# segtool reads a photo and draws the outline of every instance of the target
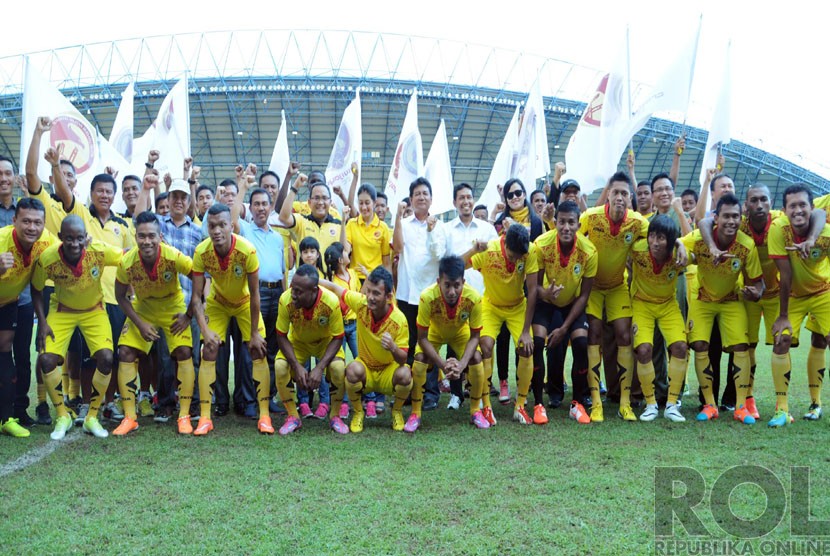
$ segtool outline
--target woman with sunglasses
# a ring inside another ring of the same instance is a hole
[[[529,232],[531,242],[544,232],[543,222],[533,210],[529,202],[525,187],[521,180],[517,178],[513,178],[507,181],[503,189],[504,193],[505,206],[504,211],[496,218],[495,227],[501,235],[514,223],[523,225]]]

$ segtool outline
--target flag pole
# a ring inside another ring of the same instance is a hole
[[[701,12],[699,19],[699,23],[694,46],[694,54],[692,58],[692,63],[690,68],[689,91],[689,98],[691,98],[691,91],[695,73],[696,59],[699,45],[699,41],[702,27],[702,21],[703,15]],[[688,114],[688,103],[687,105],[682,124],[680,138],[685,137],[686,131],[685,131]],[[679,147],[676,151],[676,155],[681,155],[684,149]]]
[[[630,56],[630,26],[626,25],[626,84],[627,88],[628,114],[627,116],[630,120],[632,113],[631,83]],[[634,152],[633,147],[633,137],[629,142],[629,154],[633,155]]]

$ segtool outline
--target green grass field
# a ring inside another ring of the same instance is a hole
[[[789,489],[790,465],[810,466],[813,519],[830,519],[830,458],[825,447],[830,439],[829,421],[807,422],[800,419],[807,407],[806,346],[794,352],[790,408],[797,421],[788,428],[773,431],[765,426],[775,407],[767,347],[759,348],[756,390],[762,421],[750,428],[723,414],[715,423],[695,423],[696,395],[684,397],[686,423],[674,424],[661,417],[653,423],[626,423],[615,417],[616,405],[606,404],[606,423],[581,426],[568,419],[565,407],[549,411],[550,425],[523,427],[510,421],[511,407],[497,406],[498,427],[480,432],[469,425],[466,402],[459,412],[446,411],[446,394],[438,410],[426,413],[422,429],[413,436],[391,431],[388,412],[368,423],[363,434],[341,437],[330,432],[325,422],[311,421],[289,438],[259,436],[252,421],[234,416],[215,418],[216,431],[205,438],[178,437],[174,421],[164,425],[141,419],[141,429],[126,439],[82,437],[65,443],[39,462],[0,478],[0,554],[167,554],[654,554],[654,470],[656,466],[692,466],[704,476],[708,488],[723,471],[735,465],[756,464],[770,469]],[[0,467],[11,463],[30,451],[49,444],[51,427],[35,427],[28,441],[0,437]],[[748,485],[733,491],[732,508],[746,520],[762,514],[766,503],[759,490]],[[768,539],[790,539],[789,521],[785,518]],[[709,531],[718,531],[713,517],[704,509],[702,518]],[[690,387],[697,388],[694,372],[690,365]]]

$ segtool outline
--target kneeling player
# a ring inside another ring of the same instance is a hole
[[[344,327],[341,308],[336,295],[319,287],[319,277],[317,269],[309,264],[302,264],[292,278],[290,289],[281,294],[276,328],[279,353],[275,362],[276,386],[288,414],[284,424],[279,430],[280,435],[288,435],[302,425],[294,399],[294,388],[289,386],[291,379],[306,391],[315,390],[326,377],[331,385],[330,392],[332,402],[329,411],[331,429],[341,434],[348,434],[348,429],[338,414],[344,391],[345,354],[342,347],[344,334]],[[308,372],[305,366],[313,356],[317,364]]]
[[[369,274],[363,286],[365,294],[348,290],[325,280],[320,281],[321,285],[335,292],[346,305],[355,311],[357,317],[358,357],[346,367],[346,387],[350,399],[359,401],[364,392],[373,392],[394,396],[395,400],[391,413],[393,430],[403,431],[405,424],[402,413],[402,408],[412,388],[412,372],[406,364],[408,345],[408,327],[405,315],[393,304],[393,283],[391,273],[382,267],[378,267]],[[350,425],[351,433],[362,433],[365,415],[361,403],[354,403],[354,412]]]
[[[63,402],[60,372],[55,369],[61,365],[75,329],[79,327],[96,362],[96,370],[93,376],[89,411],[83,423],[83,431],[103,439],[109,435],[97,419],[100,406],[110,382],[113,362],[113,343],[111,326],[103,305],[101,278],[105,267],[118,265],[122,255],[120,250],[95,240],[87,246],[88,237],[83,219],[71,214],[62,221],[59,236],[61,243],[53,245],[45,250],[38,261],[32,281],[32,293],[35,310],[39,322],[38,339],[43,348],[38,360],[41,366],[44,383],[58,415],[51,438],[61,440],[72,425],[72,421]],[[48,279],[54,280],[55,287],[48,318],[46,319],[42,292]]]
[[[456,255],[440,259],[438,282],[423,291],[420,297],[417,320],[418,342],[412,369],[414,384],[412,392],[412,412],[404,428],[405,432],[415,432],[420,425],[423,390],[428,366],[432,364],[443,370],[447,379],[458,379],[469,364],[470,400],[471,423],[479,428],[489,428],[490,424],[484,416],[479,406],[484,386],[484,373],[481,355],[478,350],[480,332],[482,328],[482,315],[481,296],[470,286],[464,283],[464,260]],[[454,358],[443,359],[438,352],[446,344],[457,354],[461,354],[459,359]]]
[[[269,413],[270,374],[266,357],[265,329],[261,318],[258,275],[259,261],[254,246],[242,237],[232,233],[230,208],[218,202],[207,211],[208,237],[197,246],[193,261],[193,289],[189,313],[196,314],[204,341],[201,366],[198,379],[201,413],[194,435],[206,435],[214,428],[211,418],[211,402],[216,376],[216,361],[220,344],[226,336],[231,319],[235,318],[253,360],[253,379],[256,386],[259,411],[258,431],[269,435],[274,433]],[[203,309],[201,303],[205,288],[205,273],[211,277],[210,292]]]
[[[685,421],[677,404],[685,380],[687,349],[685,327],[682,314],[676,299],[676,285],[678,277],[683,268],[675,262],[673,252],[679,231],[676,225],[668,216],[658,215],[649,223],[647,239],[636,241],[631,251],[632,273],[631,292],[635,335],[634,344],[638,362],[637,371],[647,405],[645,411],[639,417],[641,421],[653,421],[659,413],[654,391],[655,370],[652,360],[654,331],[656,324],[667,342],[671,356],[669,363],[669,386],[668,399],[664,415],[667,419],[677,422]]]
[[[573,356],[571,377],[573,396],[569,416],[583,425],[592,421],[580,401],[589,395],[588,378],[588,325],[586,308],[598,264],[596,249],[586,237],[578,234],[580,213],[578,206],[573,201],[564,201],[558,208],[556,216],[556,228],[538,237],[535,242],[538,252],[539,273],[537,277],[538,300],[533,318],[534,364],[532,386],[536,403],[533,420],[537,424],[543,424],[548,422],[542,399],[544,371],[542,356],[547,344],[549,349],[548,358],[555,358],[552,367],[557,371],[547,379],[562,385],[565,359],[569,338]],[[551,285],[547,288],[543,287],[545,280]]]
[[[173,247],[161,243],[162,238],[159,221],[152,212],[143,212],[135,218],[136,246],[125,254],[117,270],[115,289],[116,300],[129,320],[125,323],[119,342],[118,384],[125,416],[120,425],[113,431],[113,435],[122,436],[138,428],[135,397],[139,355],[148,354],[154,342],[159,339],[159,329],[163,330],[173,359],[177,361],[180,407],[178,421],[178,433],[189,434],[193,432],[189,414],[190,402],[194,391],[195,373],[192,357],[191,317],[185,311],[184,295],[179,282],[179,274],[191,276],[192,260]],[[131,304],[127,297],[129,286],[133,287],[136,298]]]

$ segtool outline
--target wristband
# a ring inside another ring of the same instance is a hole
[[[197,180],[193,179],[188,179],[188,183],[191,185],[193,185],[197,184]]]
[[[299,192],[299,191],[296,187],[292,186],[291,185],[290,189],[296,196]]]
[[[145,167],[149,169],[150,169],[154,168],[154,164],[149,162],[145,162]]]

